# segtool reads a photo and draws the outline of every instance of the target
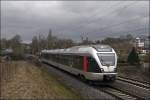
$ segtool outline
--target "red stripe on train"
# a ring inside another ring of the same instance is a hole
[[[87,71],[87,57],[85,55],[83,58],[83,69],[86,73]]]

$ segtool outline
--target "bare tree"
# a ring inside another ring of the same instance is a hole
[[[32,53],[35,54],[39,51],[38,43],[38,39],[35,35],[32,40],[31,49],[32,47]]]
[[[13,50],[13,55],[14,59],[18,59],[22,58],[24,53],[24,49],[21,43],[22,42],[21,37],[20,35],[15,35],[12,39],[8,40],[10,41],[10,46]]]
[[[47,48],[50,49],[53,47],[53,41],[52,30],[50,28],[47,38]]]
[[[38,48],[40,52],[42,49],[46,49],[47,45],[47,41],[43,35],[41,34],[39,34],[38,44]]]

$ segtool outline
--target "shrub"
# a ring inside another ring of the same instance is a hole
[[[137,52],[135,48],[133,47],[131,51],[128,56],[127,62],[132,65],[139,64],[140,62],[140,60]]]

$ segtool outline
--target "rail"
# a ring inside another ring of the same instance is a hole
[[[133,79],[122,77],[118,76],[120,77],[117,77],[117,81],[118,80],[130,83],[135,85],[141,87],[145,88],[150,89],[150,83],[145,81],[143,82]]]

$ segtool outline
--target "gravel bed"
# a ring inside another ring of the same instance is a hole
[[[53,67],[49,65],[43,64],[42,65],[42,66],[46,67],[51,74],[56,76],[59,78],[57,79],[63,82],[63,83],[67,85],[67,86],[72,88],[72,90],[78,91],[78,93],[84,98],[82,99],[88,100],[86,99],[90,99],[94,100],[92,99],[96,100],[94,99],[103,100],[101,99],[110,100],[116,100],[116,98],[111,96],[112,95],[110,95],[90,86],[87,84],[83,82],[82,82],[71,75],[67,73]]]

